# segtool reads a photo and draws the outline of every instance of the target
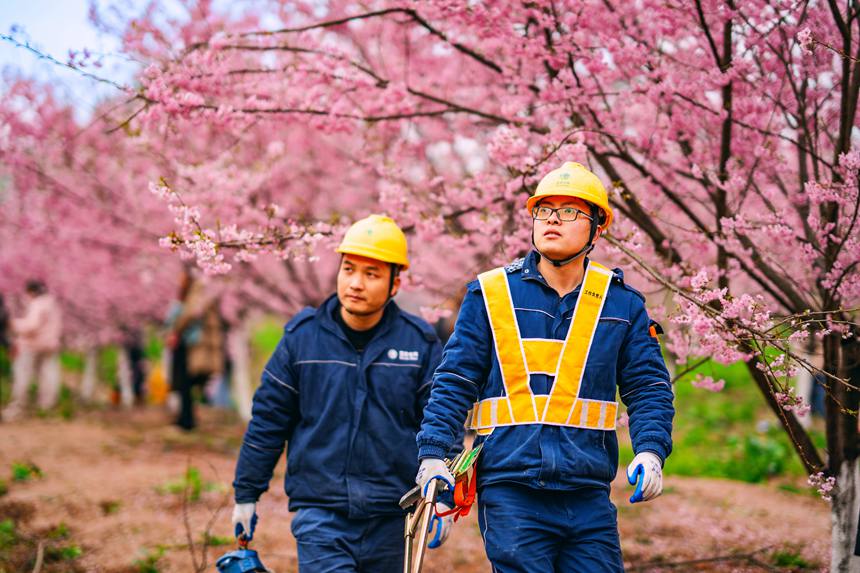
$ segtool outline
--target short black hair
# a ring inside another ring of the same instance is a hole
[[[26,292],[35,295],[43,294],[47,290],[45,284],[42,280],[36,279],[32,279],[27,281],[25,288]]]

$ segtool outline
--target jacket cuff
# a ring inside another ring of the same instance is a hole
[[[419,461],[430,458],[443,460],[451,448],[434,444],[424,444],[419,446],[418,456]]]
[[[633,453],[638,454],[644,452],[651,452],[657,455],[661,461],[661,465],[664,465],[669,453],[669,449],[659,442],[653,441],[648,441],[637,444]]]
[[[249,488],[239,487],[234,487],[235,492],[234,497],[235,503],[256,503],[262,493]]]

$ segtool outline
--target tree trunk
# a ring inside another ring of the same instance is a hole
[[[120,347],[118,354],[117,375],[120,393],[121,402],[122,406],[127,407],[133,406],[134,400],[131,365],[128,353],[125,348]]]
[[[860,512],[860,467],[858,463],[858,421],[857,410],[860,403],[860,393],[843,384],[830,382],[827,400],[827,432],[829,456],[828,464],[831,475],[837,478],[835,493],[832,504],[832,554],[831,571],[843,573],[860,571],[860,557],[854,555],[858,529],[858,516]],[[860,385],[860,345],[855,335],[844,339],[836,332],[825,338],[825,368],[830,372],[836,371],[841,378],[847,379],[852,386]]]
[[[860,571],[860,557],[854,555],[854,549],[858,520],[860,513],[860,466],[856,460],[844,462],[837,477],[837,493],[833,497],[831,512],[832,534],[831,573],[850,573]]]
[[[81,388],[81,399],[87,403],[92,402],[97,383],[97,374],[98,352],[96,348],[91,348],[86,351],[85,358],[85,363]]]
[[[240,416],[245,422],[250,421],[251,417],[252,391],[251,387],[249,341],[247,320],[242,320],[230,329],[228,336],[228,351],[231,357],[232,365],[232,379],[233,396]]]

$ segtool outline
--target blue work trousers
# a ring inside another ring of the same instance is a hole
[[[294,516],[291,525],[292,532],[297,542],[299,573],[402,573],[404,554],[404,516],[387,516],[364,519],[352,519],[341,513],[323,508],[300,508]]]
[[[617,510],[609,499],[608,490],[597,488],[586,488],[569,491],[540,490],[513,483],[497,483],[483,487],[478,494],[479,523],[487,555],[495,573],[623,573],[624,569],[617,526]]]

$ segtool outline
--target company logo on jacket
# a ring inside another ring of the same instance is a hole
[[[392,348],[388,351],[387,355],[390,360],[413,361],[419,361],[419,351],[413,351],[397,350]]]

